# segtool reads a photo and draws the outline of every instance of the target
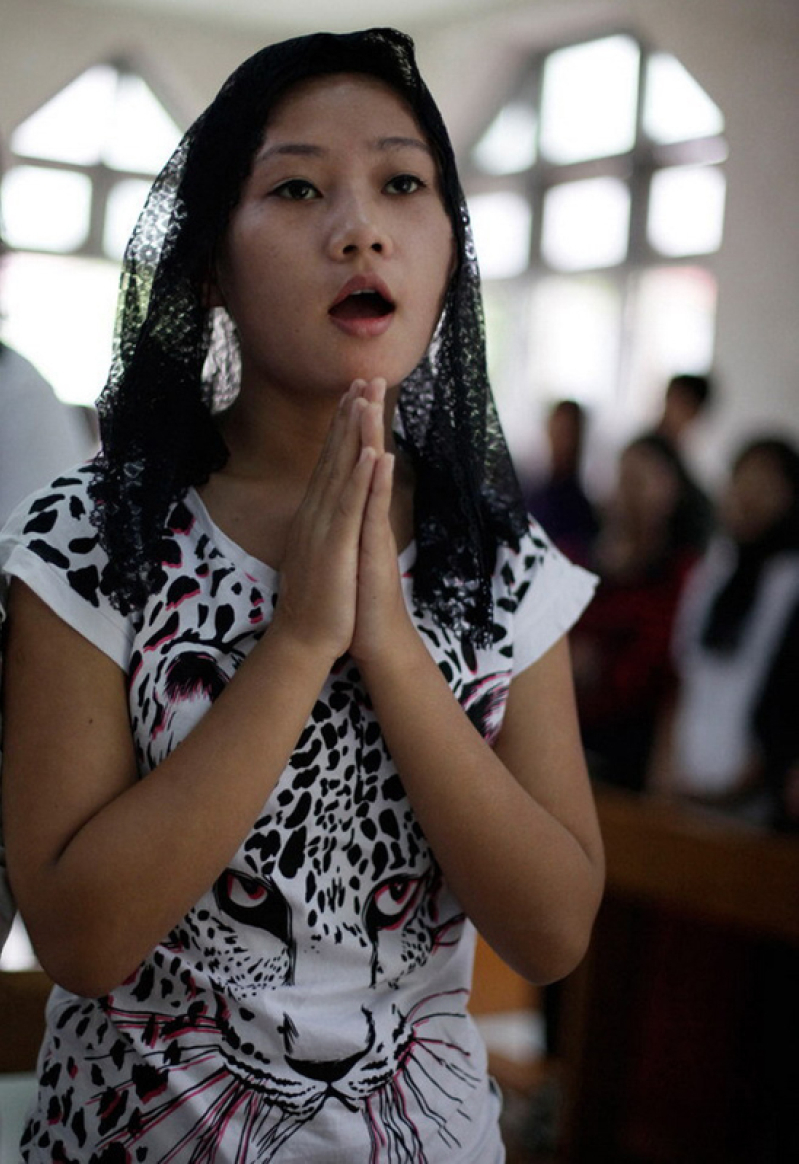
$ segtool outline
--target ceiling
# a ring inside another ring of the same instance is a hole
[[[83,0],[83,2],[107,9],[113,5],[146,11],[157,11],[177,17],[190,14],[193,19],[205,17],[247,27],[269,30],[289,27],[301,32],[322,30],[339,31],[371,26],[394,25],[399,21],[402,26],[440,25],[471,16],[487,15],[492,12],[520,6],[523,0],[211,0],[210,0]]]

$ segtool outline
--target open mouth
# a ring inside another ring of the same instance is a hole
[[[395,305],[377,290],[366,289],[354,291],[331,307],[329,314],[340,320],[378,319],[394,313]]]

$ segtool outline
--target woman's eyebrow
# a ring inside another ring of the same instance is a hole
[[[374,144],[376,149],[382,151],[386,151],[394,149],[411,148],[419,150],[432,157],[432,151],[428,144],[422,139],[414,137],[393,136],[378,139]]]
[[[330,152],[327,147],[303,142],[285,142],[267,145],[256,155],[255,164],[261,164],[276,156],[313,157],[322,157]],[[376,139],[369,147],[377,152],[386,152],[408,148],[417,149],[432,158],[432,151],[425,141],[419,138],[400,136],[389,136]]]
[[[255,156],[255,164],[260,164],[275,156],[322,156],[328,152],[324,147],[302,142],[285,142],[266,146]]]

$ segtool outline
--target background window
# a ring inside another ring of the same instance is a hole
[[[110,362],[120,259],[151,184],[181,138],[181,129],[144,79],[124,63],[114,62],[90,67],[18,126],[10,138],[11,161],[2,184],[3,235],[13,250],[2,265],[3,339],[28,357],[52,383],[59,397],[71,403],[92,405],[104,383]]]
[[[471,151],[465,182],[475,217],[475,240],[485,286],[490,366],[511,449],[522,468],[533,448],[543,409],[556,397],[574,397],[588,406],[606,443],[617,445],[652,417],[667,378],[676,371],[706,372],[712,362],[716,296],[712,258],[722,245],[725,195],[723,117],[719,107],[676,58],[654,50],[627,32],[587,40],[534,55]]]
[[[568,163],[627,152],[635,142],[638,78],[640,50],[636,42],[627,36],[615,36],[551,52],[545,59],[541,99],[541,151],[551,162]]]
[[[541,253],[550,266],[560,271],[581,270],[617,265],[627,257],[629,229],[630,193],[624,181],[611,177],[599,177],[557,184],[550,188],[544,197],[541,245]]]

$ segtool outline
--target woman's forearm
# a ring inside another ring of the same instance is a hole
[[[329,670],[329,661],[278,633],[268,633],[195,729],[157,768],[140,780],[129,775],[123,787],[110,778],[104,796],[98,796],[95,810],[51,853],[32,847],[30,824],[24,823],[25,801],[15,793],[18,781],[13,709],[7,763],[7,819],[12,882],[40,960],[55,980],[80,994],[103,994],[125,978],[216,880],[247,835],[289,759]],[[85,748],[93,749],[92,726],[87,722],[83,730]],[[112,753],[98,737],[106,762]]]
[[[601,894],[602,878],[601,844],[585,842],[506,766],[474,728],[418,636],[408,637],[405,647],[366,665],[364,676],[390,752],[400,774],[408,796],[450,886],[471,919],[503,958],[529,979],[542,983],[565,975],[582,957]],[[542,740],[540,763],[551,767],[571,763],[582,766],[581,752],[559,747],[550,751]],[[546,784],[557,783],[561,773],[547,771]],[[564,772],[563,779],[574,780],[573,774]]]

